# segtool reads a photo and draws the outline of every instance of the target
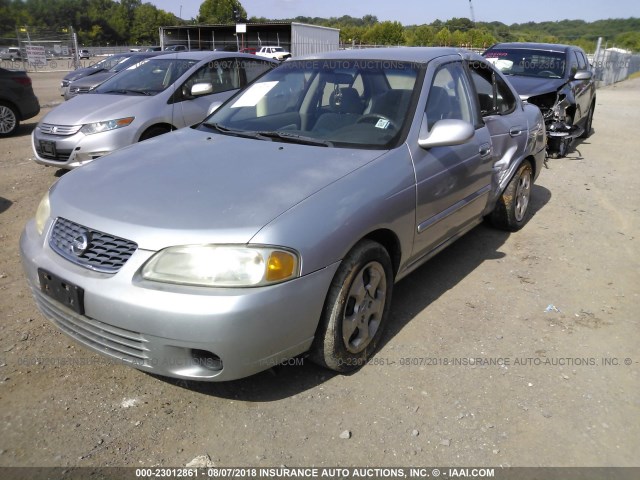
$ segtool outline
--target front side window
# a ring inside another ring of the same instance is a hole
[[[196,71],[183,85],[182,91],[184,97],[189,98],[192,86],[198,83],[210,83],[213,88],[212,94],[223,92],[240,88],[241,84],[239,75],[237,62],[233,58],[210,61]]]
[[[430,89],[426,107],[426,111],[428,126],[430,131],[437,121],[445,119],[454,119],[463,120],[473,124],[469,89],[466,81],[463,67],[460,62],[445,64],[436,72]]]
[[[273,63],[257,60],[240,59],[238,62],[245,73],[246,83],[250,83],[263,74],[275,66]]]

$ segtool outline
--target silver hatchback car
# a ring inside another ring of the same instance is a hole
[[[56,107],[43,118],[32,133],[32,146],[36,163],[68,169],[80,166],[123,147],[164,133],[200,122],[207,114],[212,103],[224,100],[268,70],[276,66],[276,62],[241,53],[209,52],[187,52],[163,55],[133,65],[107,80],[92,92],[77,97]]]
[[[462,50],[414,48],[342,51],[287,61],[230,99],[196,128],[186,128],[131,147],[64,175],[45,196],[21,237],[21,254],[26,275],[40,310],[64,332],[94,351],[131,366],[165,376],[210,381],[229,380],[247,376],[307,351],[313,361],[342,373],[361,367],[374,352],[388,321],[393,285],[487,217],[497,226],[514,232],[524,226],[530,215],[532,184],[541,170],[545,155],[545,127],[539,108],[523,103],[501,74],[481,57]]]

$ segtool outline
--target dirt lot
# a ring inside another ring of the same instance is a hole
[[[79,365],[98,358],[57,331],[36,309],[21,270],[17,244],[22,227],[33,214],[42,195],[63,173],[31,162],[30,132],[41,117],[25,122],[17,136],[0,142],[0,466],[182,466],[200,455],[208,455],[217,466],[417,466],[640,466],[639,294],[640,290],[640,178],[637,173],[638,127],[640,123],[640,82],[640,78],[599,91],[594,124],[595,134],[566,159],[552,160],[535,187],[534,216],[522,232],[510,235],[480,226],[396,287],[390,327],[374,360],[351,376],[337,376],[310,364],[282,366],[244,380],[225,384],[176,383],[115,364]],[[60,100],[56,86],[64,73],[32,74],[41,103],[50,105]]]

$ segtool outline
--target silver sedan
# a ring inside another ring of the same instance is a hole
[[[412,49],[347,50],[287,61],[227,101],[196,128],[183,129],[128,148],[64,175],[41,201],[34,219],[27,224],[20,242],[25,273],[40,310],[64,332],[92,350],[139,369],[171,377],[212,381],[237,379],[264,370],[294,356],[306,354],[318,364],[343,373],[361,367],[376,350],[388,321],[394,284],[486,218],[500,228],[516,232],[530,218],[532,186],[545,157],[545,128],[539,108],[523,103],[501,74],[480,57],[457,49]]]
[[[200,122],[207,114],[211,104],[224,100],[266,71],[275,66],[277,62],[245,54],[218,52],[187,52],[165,55],[136,63],[107,80],[88,94],[79,96],[55,108],[42,119],[32,133],[32,145],[35,162],[60,168],[71,169],[88,163],[121,148],[143,140]]]

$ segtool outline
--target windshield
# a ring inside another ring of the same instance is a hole
[[[529,49],[515,49],[511,50],[507,49],[493,49],[485,52],[484,56],[500,70],[507,75],[550,78],[563,78],[565,70],[565,57],[564,53]]]
[[[166,58],[153,58],[146,61],[136,63],[125,70],[107,80],[94,91],[94,93],[115,94],[133,94],[154,95],[163,91],[171,85],[190,68],[198,62],[197,60]]]
[[[255,83],[235,96],[208,118],[199,128],[212,130],[220,134],[248,137],[264,140],[291,142],[328,146],[381,149],[390,148],[401,141],[407,124],[413,115],[418,79],[422,71],[422,65],[408,62],[365,60],[303,60],[287,62],[263,76]]]

